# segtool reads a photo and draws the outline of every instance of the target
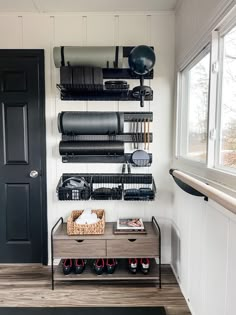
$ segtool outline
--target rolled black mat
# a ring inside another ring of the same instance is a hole
[[[62,112],[58,114],[58,131],[64,134],[92,135],[97,134],[101,135],[108,134],[119,134],[123,133],[124,121],[124,113],[114,112]]]
[[[61,141],[59,145],[59,149],[60,155],[73,155],[71,154],[78,155],[124,155],[124,143],[122,142],[116,141],[81,141],[83,142],[75,141]]]

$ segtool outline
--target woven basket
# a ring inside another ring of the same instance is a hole
[[[102,219],[98,222],[93,224],[76,224],[75,221],[78,217],[82,214],[83,210],[73,210],[70,216],[67,221],[67,233],[68,235],[72,235],[99,234],[104,234],[105,226],[105,212],[102,208],[97,210],[92,210],[92,213],[96,213],[99,219]]]

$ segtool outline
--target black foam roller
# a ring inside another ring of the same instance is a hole
[[[124,113],[114,112],[62,112],[58,114],[58,128],[60,133],[67,134],[90,135],[98,134],[100,135],[109,134],[119,134],[123,133],[124,121]]]
[[[124,155],[124,143],[122,142],[116,141],[111,141],[107,142],[103,141],[81,141],[83,142],[75,141],[61,141],[59,145],[59,149],[60,155],[114,155]]]

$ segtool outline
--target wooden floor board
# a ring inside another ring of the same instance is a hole
[[[161,290],[156,285],[122,284],[100,284],[96,283],[66,282],[56,282],[54,291],[51,290],[50,274],[50,268],[39,265],[0,265],[0,306],[35,306],[39,307],[48,306],[54,307],[99,306],[165,306],[168,315],[191,315],[184,298],[181,292],[174,276],[169,266],[163,266],[163,286]]]

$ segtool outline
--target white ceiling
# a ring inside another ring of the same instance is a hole
[[[176,5],[179,0],[0,0],[0,12],[65,12],[103,12],[126,11],[159,11],[174,10]]]

